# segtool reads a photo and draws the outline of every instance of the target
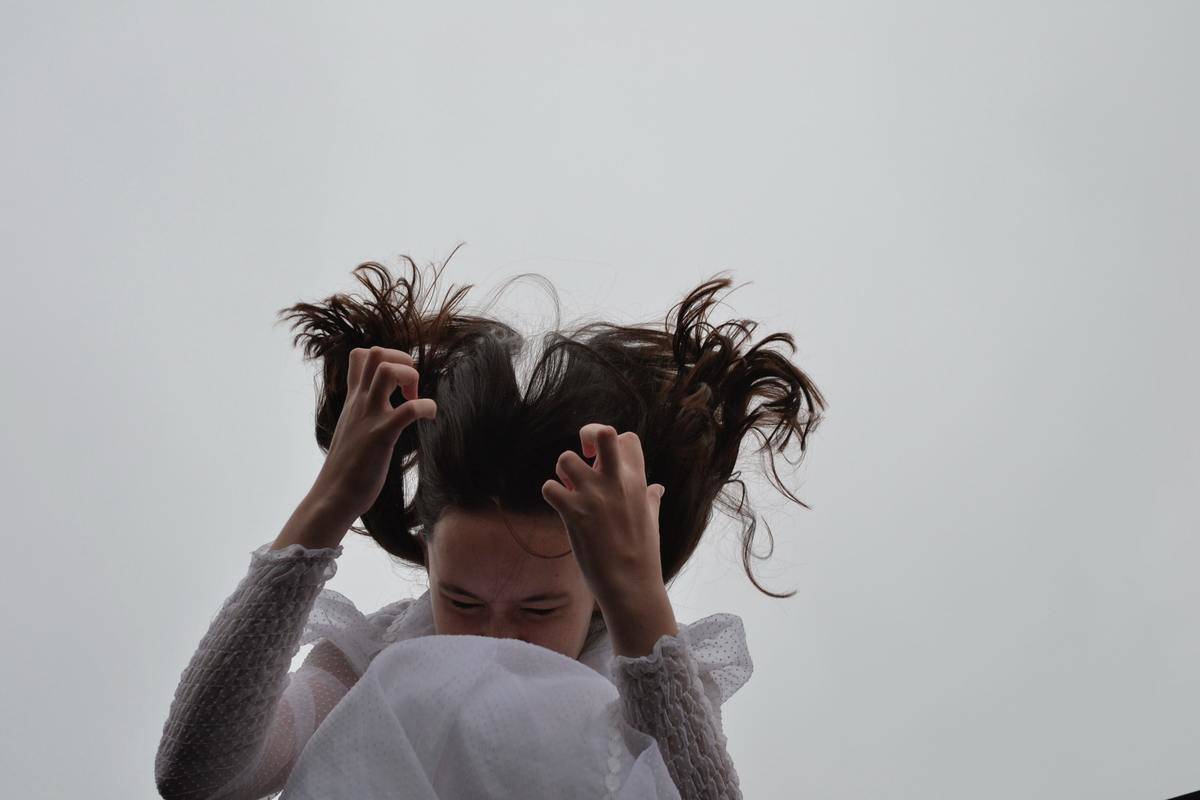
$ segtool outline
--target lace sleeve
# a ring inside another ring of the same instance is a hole
[[[336,560],[343,548],[308,549],[296,544],[270,551],[270,542],[253,551],[248,572],[217,613],[181,677],[163,731],[155,761],[156,784],[161,797],[178,799],[261,797],[281,787],[291,762],[311,730],[356,678],[351,662],[331,645],[315,647],[300,669],[288,675],[288,666],[301,645],[301,635],[313,604],[324,583],[336,573]]]
[[[287,684],[267,731],[263,748],[253,764],[217,791],[212,797],[224,800],[239,798],[253,800],[273,796],[282,790],[300,754],[317,728],[359,678],[346,656],[331,642],[322,640],[309,654],[299,669],[287,676]]]
[[[636,658],[615,656],[611,670],[621,698],[623,712],[630,725],[654,737],[683,800],[742,800],[737,772],[727,750],[719,706],[747,681],[753,670],[740,617],[732,614],[717,614],[689,625],[681,625],[678,636],[662,635],[649,655]]]

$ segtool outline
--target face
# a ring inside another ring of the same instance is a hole
[[[594,609],[598,608],[572,552],[565,528],[556,512],[532,515],[496,511],[468,512],[449,506],[438,521],[425,548],[435,626],[438,634],[465,634],[519,639],[577,659],[582,651]],[[519,538],[526,548],[542,556],[567,554],[557,558],[540,558],[525,551],[513,537]]]

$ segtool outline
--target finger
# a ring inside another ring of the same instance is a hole
[[[412,356],[398,349],[379,346],[373,346],[369,349],[359,348],[364,351],[364,355],[361,359],[361,369],[356,386],[361,389],[373,385],[373,380],[379,366],[384,363],[396,363],[411,366],[415,363]]]
[[[644,455],[640,439],[635,432],[629,431],[622,433],[619,437],[623,463],[633,470],[640,476],[644,477],[645,472]]]
[[[602,465],[602,472],[609,475],[616,474],[624,460],[616,429],[610,425],[603,425],[596,432],[596,446],[599,452]]]
[[[653,519],[659,520],[660,514],[662,495],[663,493],[661,484],[650,484],[646,490],[646,497],[650,514]]]
[[[395,362],[384,362],[376,369],[370,385],[367,407],[384,411],[391,411],[390,398],[398,384],[403,388],[411,389],[402,393],[410,400],[417,399],[417,391],[416,387],[419,380],[419,374],[413,367]]]
[[[368,352],[365,348],[353,348],[349,355],[349,365],[347,375],[347,395],[357,391],[358,387],[361,382],[364,369],[365,360]]]
[[[548,504],[563,517],[564,523],[570,510],[570,490],[557,481],[549,478],[542,486],[542,495]]]
[[[580,430],[580,438],[584,455],[588,458],[595,458],[598,452],[596,446],[596,434],[598,430],[606,426],[602,423],[596,423],[594,422],[583,425]]]
[[[556,461],[556,473],[569,490],[574,491],[584,485],[594,474],[592,468],[573,450],[565,450]]]

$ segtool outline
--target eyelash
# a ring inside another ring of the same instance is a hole
[[[547,616],[558,610],[556,609],[525,609],[525,610],[538,616]],[[456,608],[465,609],[477,608],[481,606],[475,604],[467,604],[451,599],[450,601]]]

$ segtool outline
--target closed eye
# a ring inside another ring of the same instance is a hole
[[[558,610],[557,608],[549,609],[530,609],[523,610],[538,616],[547,616]],[[450,598],[450,602],[457,608],[464,609],[472,609],[482,607],[478,604],[472,604],[464,603]]]

